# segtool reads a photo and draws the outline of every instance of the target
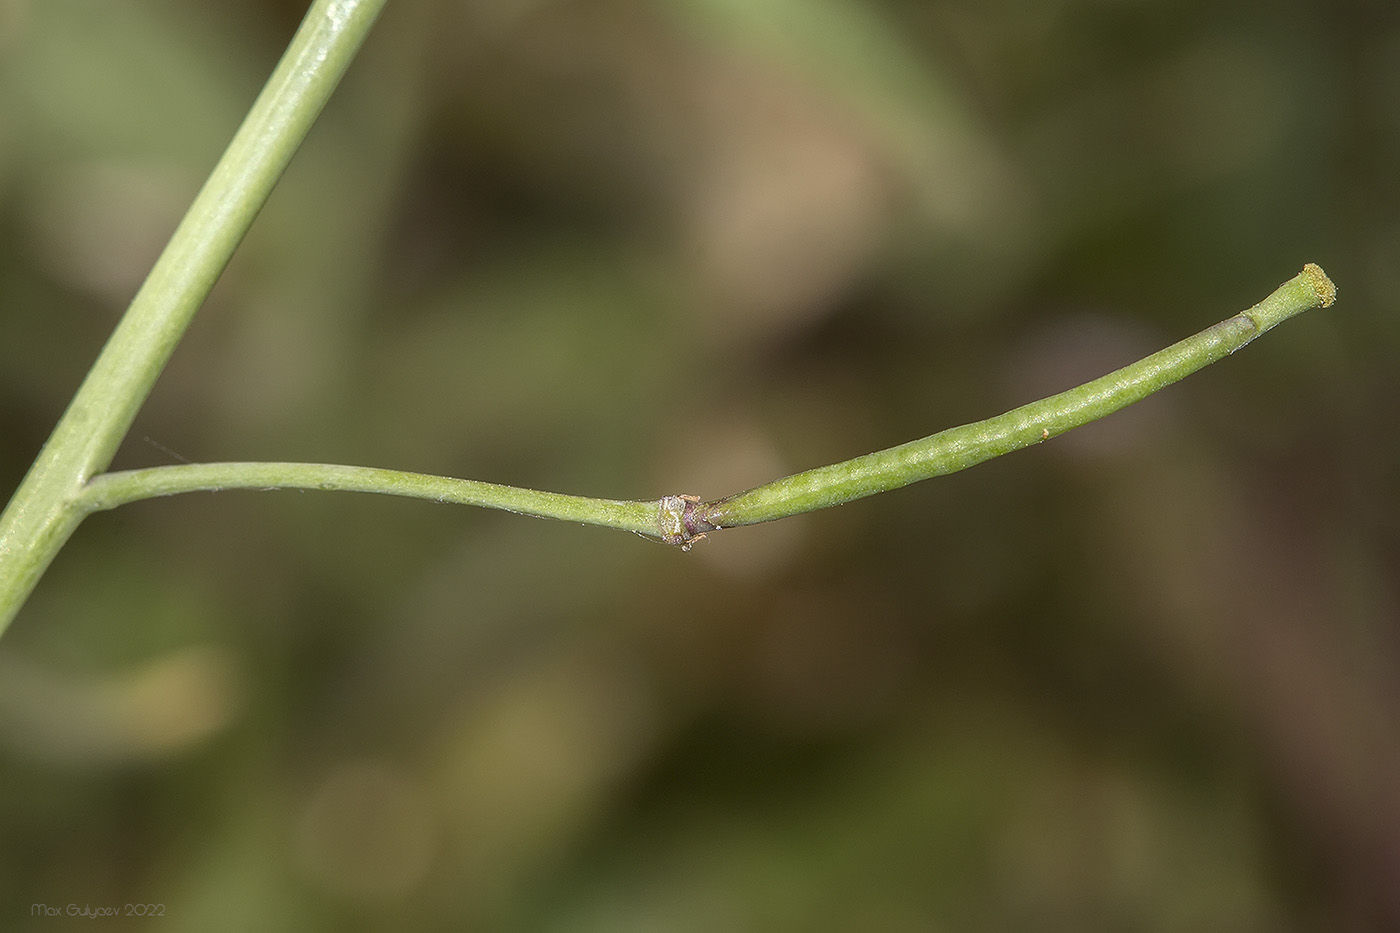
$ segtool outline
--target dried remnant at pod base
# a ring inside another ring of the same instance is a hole
[[[686,494],[666,496],[659,500],[657,524],[661,540],[665,543],[678,546],[684,551],[689,551],[694,544],[707,537],[707,532],[717,530],[721,527],[707,520],[706,508],[699,497]]]

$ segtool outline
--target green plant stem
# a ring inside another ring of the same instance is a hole
[[[1255,306],[1144,359],[1078,387],[980,422],[960,426],[885,450],[789,476],[721,500],[695,506],[684,523],[685,541],[710,530],[764,522],[836,505],[970,467],[981,462],[1048,439],[1113,413],[1237,350],[1277,324],[1310,308],[1329,305],[1335,300],[1336,288],[1319,266],[1309,263],[1302,272]]]
[[[308,489],[380,493],[509,511],[519,514],[615,528],[657,538],[658,502],[607,500],[561,494],[441,476],[355,466],[310,463],[234,462],[164,466],[102,474],[89,482],[75,503],[86,512],[110,509],[138,500],[187,492],[241,489]]]
[[[76,502],[89,478],[106,469],[164,365],[349,64],[386,0],[316,0],[261,94],[99,356],[0,519],[0,633],[5,629],[50,562],[86,513]]]
[[[1318,266],[1311,265],[1256,306],[1145,359],[1089,383],[984,421],[954,428],[897,447],[790,476],[709,504],[693,496],[667,496],[655,501],[593,499],[439,476],[351,466],[296,463],[227,463],[176,465],[106,474],[91,479],[73,503],[84,512],[108,509],[146,498],[196,491],[290,488],[374,492],[506,510],[522,514],[622,529],[688,549],[701,536],[723,528],[768,521],[839,504],[958,470],[1043,440],[1112,413],[1235,351],[1280,322],[1309,308],[1333,303],[1335,288]]]

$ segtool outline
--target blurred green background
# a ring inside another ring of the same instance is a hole
[[[637,931],[1362,931],[1400,928],[1400,366],[1400,7],[1389,0],[1275,3],[833,0],[439,0],[392,4],[158,384],[114,466],[229,459],[298,459],[386,466],[602,496],[718,495],[987,416],[1102,373],[1237,312],[1315,260],[1338,282],[1341,299],[1131,411],[975,470],[788,522],[721,533],[689,554],[598,530],[381,497],[286,492],[178,496],[92,517],[79,529],[0,645],[0,928],[42,930],[79,922],[33,910],[162,904],[163,917],[102,919],[102,929]],[[306,10],[290,0],[0,0],[0,491],[9,496]]]

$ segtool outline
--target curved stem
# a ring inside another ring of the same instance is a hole
[[[992,458],[1034,444],[1117,411],[1239,349],[1275,325],[1310,308],[1329,305],[1335,300],[1336,288],[1319,266],[1309,263],[1302,272],[1252,308],[1146,358],[1086,384],[986,420],[954,428],[895,447],[789,476],[738,494],[687,509],[680,544],[710,530],[769,521],[843,503],[963,469]]]
[[[111,508],[141,499],[194,491],[291,488],[375,492],[506,510],[522,514],[622,529],[689,549],[695,541],[718,529],[774,520],[835,505],[955,471],[1044,440],[1118,410],[1231,353],[1287,318],[1313,307],[1331,305],[1336,289],[1319,266],[1313,264],[1254,307],[1134,364],[1070,390],[983,421],[961,426],[889,449],[786,477],[733,496],[708,503],[689,495],[672,495],[653,501],[594,499],[446,477],[353,466],[295,463],[225,463],[176,465],[106,474],[92,479],[73,502],[83,513]]]
[[[691,496],[667,496],[654,502],[593,499],[414,473],[322,464],[254,463],[190,464],[102,475],[171,353],[325,103],[387,0],[315,0],[287,51],[0,518],[0,634],[5,629],[63,543],[88,513],[144,498],[187,491],[240,488],[312,488],[380,492],[494,508],[633,531],[687,548],[709,530],[762,522],[834,505],[961,469],[1048,438],[1116,411],[1236,350],[1281,321],[1311,307],[1331,305],[1336,290],[1319,267],[1312,264],[1258,305],[1148,358],[1085,385],[993,418],[847,461],[790,476],[709,504]]]
[[[74,501],[84,512],[101,511],[143,499],[197,491],[219,491],[235,489],[307,489],[380,493],[509,511],[521,514],[626,530],[651,538],[661,537],[658,527],[658,502],[611,500],[567,495],[442,476],[373,468],[331,464],[256,462],[173,465],[103,474],[91,480]]]
[[[2,633],[51,561],[86,513],[74,503],[88,479],[106,468],[176,345],[324,105],[387,0],[316,0],[261,94],[124,315],[0,519],[0,629]]]

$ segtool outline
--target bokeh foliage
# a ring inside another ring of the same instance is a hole
[[[0,925],[50,929],[30,905],[164,903],[170,929],[831,930],[1370,930],[1400,925],[1400,741],[1397,354],[1400,349],[1400,10],[1386,3],[857,2],[853,0],[442,0],[392,4],[159,384],[115,466],[254,458],[364,463],[610,497],[715,496],[1002,410],[1109,370],[1246,306],[1314,260],[1341,286],[1338,305],[1110,420],[967,473],[793,521],[722,533],[687,555],[617,534],[413,502],[297,493],[190,496],[135,505],[85,522],[0,647]],[[14,487],[304,12],[286,0],[0,0],[0,490]]]

